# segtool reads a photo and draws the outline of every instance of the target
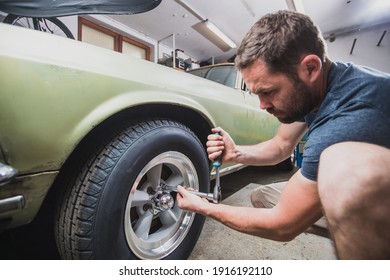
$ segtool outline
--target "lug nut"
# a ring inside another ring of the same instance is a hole
[[[147,190],[148,195],[149,194],[153,194],[154,192],[154,191],[152,187],[148,187]]]
[[[150,209],[150,205],[149,204],[146,204],[143,206],[143,210],[146,211]]]

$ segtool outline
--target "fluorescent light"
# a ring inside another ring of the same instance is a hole
[[[229,45],[230,48],[236,48],[237,46],[236,44],[219,29],[213,24],[210,21],[206,20],[204,22],[208,28],[225,42]]]
[[[192,28],[193,28],[213,43],[223,51],[227,51],[233,48],[237,47],[236,43],[233,41],[218,28],[208,20],[204,20],[192,26]]]
[[[174,0],[190,12],[197,18],[201,20],[200,22],[192,26],[193,28],[217,46],[223,51],[227,51],[233,48],[236,48],[237,46],[234,41],[233,41],[220,30],[216,26],[206,19],[194,8],[186,1],[182,0]]]

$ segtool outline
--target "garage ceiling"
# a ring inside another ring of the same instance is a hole
[[[238,45],[252,25],[262,16],[267,13],[283,9],[296,9],[309,15],[320,28],[326,37],[332,33],[341,34],[347,31],[358,31],[380,24],[390,24],[390,0],[275,0],[271,1],[265,0],[163,0],[161,4],[153,10],[146,13],[134,15],[117,15],[111,16],[116,20],[157,41],[166,38],[162,43],[172,48],[173,40],[170,34],[175,34],[175,47],[182,50],[188,55],[197,60],[204,61],[213,57],[217,61],[228,59],[235,54],[237,48],[227,51],[223,51],[191,27],[204,19],[210,21]]]

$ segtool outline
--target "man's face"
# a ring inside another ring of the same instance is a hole
[[[269,72],[262,61],[257,60],[249,67],[242,70],[242,76],[248,88],[251,92],[259,97],[260,101],[260,108],[266,110],[277,118],[283,123],[291,123],[300,120],[313,109],[312,93],[309,87],[302,81],[298,78],[297,80],[293,80],[285,74]]]

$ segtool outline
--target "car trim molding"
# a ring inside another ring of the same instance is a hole
[[[17,211],[23,209],[25,205],[25,201],[23,196],[22,195],[18,195],[16,196],[11,197],[4,199],[0,199],[0,215],[7,214],[11,212]]]
[[[247,165],[239,164],[235,164],[237,165],[230,166],[220,169],[219,174],[220,172],[220,176],[224,176],[242,169],[246,167],[247,167]],[[213,170],[210,174],[210,178],[211,180],[215,179],[216,173],[214,168]]]

